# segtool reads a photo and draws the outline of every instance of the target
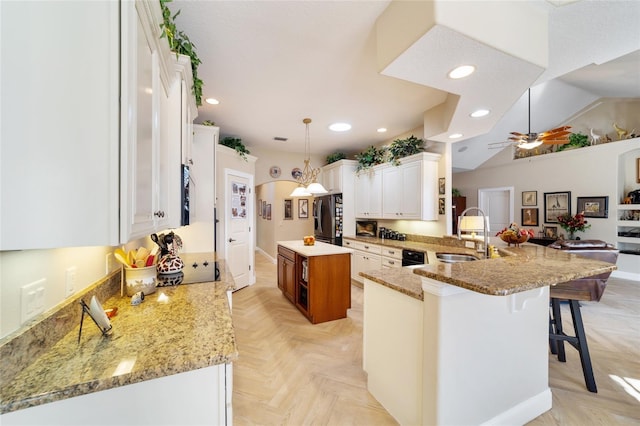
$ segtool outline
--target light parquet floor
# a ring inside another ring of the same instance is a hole
[[[276,267],[262,255],[256,254],[256,284],[233,293],[233,318],[240,358],[234,364],[233,405],[234,425],[393,425],[398,424],[366,390],[366,374],[362,371],[362,289],[352,286],[352,306],[346,319],[311,325],[277,288]],[[640,425],[640,283],[610,278],[608,287],[600,303],[584,304],[582,310],[599,393],[594,395],[585,389],[577,351],[568,346],[566,365],[550,355],[550,385],[553,395],[553,409],[529,423],[535,426],[562,425]],[[610,376],[620,377],[623,384]],[[563,312],[565,320],[571,317]],[[569,322],[564,327],[571,329]]]

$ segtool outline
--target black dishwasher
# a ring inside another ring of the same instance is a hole
[[[408,250],[403,248],[402,255],[402,266],[422,265],[426,264],[425,259],[425,253],[423,252]]]

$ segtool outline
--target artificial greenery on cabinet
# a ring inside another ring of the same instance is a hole
[[[418,138],[413,135],[409,137],[404,139],[397,139],[392,142],[388,149],[391,157],[391,162],[396,166],[400,164],[399,161],[402,158],[416,154],[424,150],[424,141]]]
[[[579,148],[583,147],[590,146],[590,144],[588,136],[581,133],[571,133],[569,136],[569,143],[563,145],[559,145],[556,150],[558,152],[568,149]]]
[[[355,156],[358,163],[356,171],[359,172],[370,168],[376,165],[385,163],[387,154],[387,148],[382,147],[377,149],[375,146],[371,146]]]
[[[341,152],[337,152],[332,154],[331,154],[326,157],[326,165],[331,164],[337,161],[347,158],[346,154]]]
[[[175,19],[180,13],[180,9],[172,16],[169,8],[165,5],[173,0],[160,0],[163,17],[163,23],[160,25],[163,32],[162,37],[166,37],[168,41],[170,49],[177,55],[181,54],[189,57],[191,61],[192,74],[193,80],[193,86],[192,90],[196,101],[196,106],[201,106],[203,82],[198,76],[198,68],[201,62],[195,50],[196,46],[192,43],[187,35],[182,31],[177,29],[175,23]]]
[[[241,157],[247,161],[247,154],[250,154],[250,152],[245,146],[240,138],[232,137],[228,136],[220,140],[219,144],[226,146],[235,150]]]

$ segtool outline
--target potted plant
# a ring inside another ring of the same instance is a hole
[[[413,135],[409,137],[404,139],[395,139],[389,147],[389,151],[391,158],[392,163],[397,166],[401,158],[416,154],[424,150],[423,146],[425,142],[421,139],[419,139]]]
[[[240,138],[232,137],[229,136],[222,139],[219,144],[226,146],[235,150],[241,157],[247,161],[247,154],[250,154],[250,151],[245,147]]]
[[[198,67],[201,63],[195,49],[195,45],[191,42],[188,36],[182,31],[178,30],[175,24],[175,19],[180,13],[180,9],[173,16],[166,4],[172,0],[160,0],[163,17],[163,22],[160,26],[163,32],[161,37],[166,37],[168,41],[170,49],[177,54],[187,55],[191,61],[193,84],[192,90],[196,101],[196,106],[201,106],[202,90],[204,83],[198,76]]]
[[[572,133],[569,137],[569,144],[559,145],[556,151],[559,152],[568,149],[578,148],[587,146],[591,145],[589,141],[588,136],[581,133]]]
[[[341,152],[338,152],[331,154],[326,157],[326,164],[330,164],[340,160],[345,159],[347,158],[345,154]]]
[[[387,154],[387,149],[383,147],[382,148],[378,148],[371,146],[355,156],[358,163],[356,171],[357,172],[368,169],[376,165],[384,163],[386,161],[385,158]]]

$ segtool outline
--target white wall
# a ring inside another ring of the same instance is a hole
[[[533,229],[540,230],[544,224],[544,192],[571,191],[571,213],[576,214],[577,197],[609,196],[609,211],[608,218],[589,218],[588,222],[592,225],[590,229],[577,235],[584,239],[598,239],[616,244],[618,215],[616,206],[620,203],[623,196],[632,189],[640,188],[640,184],[635,183],[635,159],[640,157],[640,137],[632,140],[627,140],[510,161],[511,148],[507,148],[480,168],[473,171],[453,174],[453,183],[467,199],[467,206],[478,206],[478,188],[511,186],[515,188],[515,215],[519,223],[522,206],[522,191],[537,191],[540,226]],[[619,270],[633,275],[626,277],[640,280],[640,257],[631,255],[621,255],[618,261]],[[558,232],[564,232],[560,227]]]
[[[277,241],[296,240],[301,240],[306,235],[313,235],[314,232],[312,210],[313,198],[293,198],[288,195],[297,187],[297,183],[286,181],[278,181],[276,182],[269,182],[256,187],[256,202],[262,200],[271,205],[271,220],[267,220],[265,217],[257,216],[257,247],[272,259],[276,259],[277,255]],[[293,219],[289,220],[284,219],[284,199],[289,199],[293,200]],[[308,203],[308,218],[298,218],[298,200],[306,199]]]

